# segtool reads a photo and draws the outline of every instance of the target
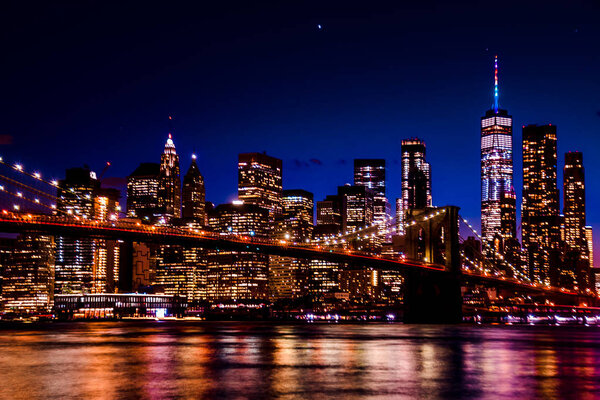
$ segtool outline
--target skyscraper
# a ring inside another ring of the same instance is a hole
[[[91,238],[72,238],[56,236],[55,277],[55,292],[60,294],[79,293],[89,293],[93,290],[94,274],[94,259],[97,242]],[[100,187],[99,183],[94,172],[87,167],[67,169],[65,179],[59,181],[57,193],[57,211],[61,213],[75,216],[84,219],[92,219],[94,214],[94,195]]]
[[[499,108],[498,101],[498,61],[496,55],[494,67],[495,76],[494,83],[494,104],[492,109],[488,110],[481,119],[481,223],[482,237],[491,244],[496,236],[502,236],[502,202],[504,194],[512,192],[513,172],[512,135],[512,118],[507,111]]]
[[[341,229],[342,222],[341,209],[340,198],[336,195],[328,195],[324,200],[317,202],[317,226],[328,225],[335,226],[338,230]]]
[[[552,268],[551,263],[556,263],[560,245],[560,231],[559,194],[557,186],[557,143],[556,126],[550,125],[529,125],[523,127],[523,191],[522,214],[522,243],[528,254],[528,271],[531,279],[543,283],[550,283]]]
[[[192,162],[183,180],[183,218],[188,222],[192,222],[202,226],[206,225],[205,198],[205,194],[204,179],[198,168],[195,154],[192,157]]]
[[[268,256],[260,253],[221,250],[209,250],[207,258],[206,295],[208,300],[214,303],[257,305],[265,301],[268,296]],[[216,232],[223,236],[234,235],[242,235],[250,237],[263,238],[268,237],[269,227],[268,219],[269,213],[267,209],[251,204],[223,204],[218,206],[208,214],[209,226]]]
[[[274,221],[276,215],[281,214],[282,169],[282,160],[267,155],[263,153],[241,153],[238,159],[238,198],[246,204],[252,204],[268,209],[270,221]]]
[[[385,224],[388,214],[389,204],[386,195],[386,168],[384,159],[354,159],[354,186],[364,186],[372,190],[374,194],[374,214],[373,218],[375,223]]]
[[[94,267],[94,274],[92,293],[114,293],[117,286],[119,275],[119,265],[120,247],[117,240],[98,238],[95,242]],[[94,194],[94,212],[93,219],[103,221],[114,221],[118,219],[120,211],[120,207],[119,203],[120,193],[117,189],[107,188],[98,188]]]
[[[24,232],[18,236],[7,258],[3,263],[2,290],[2,304],[5,312],[11,311],[19,314],[34,313],[47,313],[52,310],[54,295],[54,242],[52,237],[33,232]]]
[[[565,220],[565,243],[568,248],[579,251],[583,254],[587,254],[586,233],[585,229],[586,221],[585,186],[584,178],[583,157],[582,152],[569,152],[565,154],[565,163],[563,173],[563,212]]]
[[[312,239],[314,210],[313,194],[300,189],[284,190],[282,194],[282,215],[276,218],[275,233],[275,239],[296,242],[303,242]],[[273,301],[286,298],[296,298],[306,294],[307,274],[308,265],[307,260],[271,255],[269,259],[268,279],[270,297]]]
[[[152,220],[159,212],[158,192],[159,182],[160,164],[156,163],[142,163],[127,177],[127,215],[130,217],[135,217],[146,220]]]
[[[565,248],[567,259],[572,262],[566,265],[570,270],[564,272],[568,274],[573,278],[580,289],[592,288],[591,281],[593,277],[590,268],[589,251],[587,243],[586,220],[585,181],[584,177],[583,156],[581,152],[569,152],[565,154],[565,163],[563,173],[563,194],[564,233]]]
[[[373,201],[374,195],[372,190],[364,186],[356,186],[346,185],[338,187],[338,196],[340,200],[342,220],[342,232],[348,232],[354,228],[358,229],[364,227],[373,223]]]
[[[159,173],[158,200],[159,211],[161,216],[165,222],[169,222],[172,218],[181,218],[181,186],[179,160],[171,134],[169,134],[161,159],[160,169]]]
[[[426,153],[426,146],[423,140],[416,138],[402,140],[401,147],[402,167],[401,190],[401,201],[397,202],[397,222],[401,228],[404,221],[406,212],[411,209],[420,209],[432,206],[431,181],[431,173],[430,164],[425,161]]]

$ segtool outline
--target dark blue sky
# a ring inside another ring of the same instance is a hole
[[[255,4],[251,2],[212,2],[171,5],[167,2],[118,5],[89,1],[5,5],[0,19],[2,54],[0,152],[6,157],[60,178],[67,167],[88,164],[98,172],[109,159],[112,163],[107,183],[118,184],[142,161],[158,161],[168,132],[167,115],[174,115],[174,139],[185,173],[191,153],[196,151],[206,182],[207,199],[217,203],[229,201],[237,194],[237,153],[263,150],[284,160],[284,187],[310,189],[318,201],[352,179],[352,158],[374,157],[387,159],[389,196],[392,201],[400,192],[400,140],[415,135],[427,141],[427,157],[432,166],[434,205],[459,204],[465,217],[478,222],[480,196],[479,119],[492,103],[493,55],[500,55],[500,104],[514,116],[515,186],[520,195],[521,177],[521,124],[550,122],[558,126],[560,169],[567,150],[583,150],[587,177],[588,221],[600,234],[599,185],[594,177],[600,175],[600,4],[595,1],[462,2],[400,6],[392,2],[328,2],[290,1]]]

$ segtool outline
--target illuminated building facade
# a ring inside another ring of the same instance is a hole
[[[570,152],[565,154],[565,163],[563,173],[563,212],[565,220],[565,243],[568,248],[579,251],[582,254],[587,254],[586,231],[586,214],[585,191],[585,186],[583,162],[583,156],[581,152]]]
[[[192,248],[188,248],[178,245],[159,245],[156,251],[156,257],[155,278],[153,284],[156,290],[167,295],[184,297],[191,301],[198,299],[200,295],[199,284],[199,280],[200,276],[203,272],[203,258],[200,249]]]
[[[556,271],[551,270],[560,262],[560,231],[559,194],[557,186],[557,127],[550,124],[541,126],[531,125],[523,126],[523,191],[522,214],[522,237],[523,247],[527,250],[529,275],[532,280],[546,284],[550,284],[551,274],[554,278]]]
[[[562,275],[569,275],[580,290],[593,289],[593,273],[592,273],[586,234],[586,212],[585,189],[585,177],[583,163],[583,156],[581,152],[567,152],[565,156],[565,163],[563,173],[563,194],[564,236],[565,256],[568,261],[564,271],[560,271]]]
[[[274,221],[275,217],[281,214],[282,166],[282,160],[267,155],[263,153],[245,153],[239,154],[238,161],[238,198],[246,204],[256,205],[268,209],[270,221]]]
[[[257,305],[268,299],[268,256],[264,254],[248,252],[240,252],[221,250],[209,250],[207,255],[206,278],[206,297],[212,303]],[[223,236],[234,235],[247,236],[250,244],[253,238],[268,238],[269,226],[269,211],[265,208],[251,204],[221,204],[210,212],[208,217],[209,227]]]
[[[159,221],[162,223],[168,223],[174,218],[181,218],[181,186],[179,160],[171,134],[169,134],[161,159],[158,180],[158,204],[160,217]]]
[[[402,171],[401,186],[401,208],[397,210],[397,220],[401,226],[405,219],[406,212],[411,209],[420,209],[432,206],[431,181],[431,173],[430,164],[426,162],[426,145],[423,140],[416,138],[402,140],[401,147],[401,167]]]
[[[299,189],[285,190],[282,193],[282,214],[276,220],[275,237],[279,239],[288,239],[296,241],[304,241],[312,237],[314,214],[314,205],[313,194],[307,191]]]
[[[2,304],[5,312],[14,312],[18,314],[36,314],[40,313],[47,314],[53,308],[54,288],[54,242],[52,236],[45,236],[31,231],[18,236],[12,250],[4,260],[2,282]]]
[[[371,303],[377,301],[380,297],[381,291],[380,272],[375,269],[363,269],[359,270],[344,270],[339,272],[339,284],[340,290],[349,294],[351,300],[360,304]]]
[[[196,156],[192,155],[192,162],[183,180],[183,186],[182,197],[183,195],[182,211],[183,217],[186,223],[192,223],[201,226],[206,226],[205,193],[204,178],[200,172],[196,162]]]
[[[114,293],[118,285],[119,271],[119,264],[120,246],[117,240],[95,239],[95,246],[93,276],[92,293]],[[94,205],[94,210],[93,219],[103,221],[114,221],[118,219],[121,208],[119,204],[120,193],[117,189],[101,188],[96,190],[93,197]]]
[[[504,237],[502,226],[502,205],[504,194],[512,192],[513,178],[512,122],[512,116],[505,110],[500,109],[498,103],[498,65],[496,56],[495,66],[494,105],[481,119],[481,223],[482,237],[491,244],[497,236]]]
[[[589,264],[592,269],[593,267],[594,275],[593,273],[594,279],[594,283],[596,292],[600,295],[600,268],[596,268],[594,263],[593,240],[593,230],[591,226],[586,226],[586,239],[588,248],[589,260]]]
[[[346,185],[338,187],[338,198],[340,199],[342,220],[342,232],[348,232],[353,229],[358,229],[373,223],[374,213],[373,203],[374,195],[372,190],[364,186],[356,186]]]
[[[383,227],[387,220],[389,212],[389,203],[386,196],[386,167],[384,159],[354,159],[354,186],[364,186],[372,190],[374,195],[373,204],[374,211],[373,214],[373,219],[375,223],[380,223]]]
[[[513,189],[503,193],[500,205],[501,207],[501,216],[500,235],[504,243],[505,242],[517,238],[516,221],[516,195]]]
[[[141,163],[127,179],[127,215],[145,220],[152,220],[159,212],[158,192],[159,182],[160,164],[156,163]]]
[[[342,223],[341,203],[340,198],[336,195],[329,195],[322,201],[317,202],[317,227],[327,226],[332,227],[328,229],[336,232],[341,231]]]
[[[276,218],[275,239],[302,243],[312,238],[314,214],[314,202],[312,193],[299,189],[283,190],[282,195],[282,215]],[[269,286],[269,296],[272,301],[287,298],[297,298],[306,294],[307,276],[308,265],[306,260],[270,255],[269,260],[268,280]]]
[[[57,236],[56,241],[55,274],[55,293],[90,293],[94,286],[94,264],[97,241],[90,238],[80,238],[76,239]],[[92,219],[94,214],[94,194],[101,188],[94,172],[85,167],[67,169],[65,179],[59,181],[57,193],[57,212],[61,215],[66,214],[76,216],[83,219]]]

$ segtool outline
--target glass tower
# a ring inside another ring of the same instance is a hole
[[[502,233],[502,200],[505,195],[512,192],[513,178],[512,131],[512,118],[506,110],[499,109],[498,102],[498,62],[496,56],[494,67],[495,74],[494,97],[494,103],[493,108],[487,111],[485,116],[481,118],[481,223],[482,237],[490,243]]]

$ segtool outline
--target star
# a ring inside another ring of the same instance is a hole
[[[322,30],[322,25],[318,24],[317,26],[318,30]]]

